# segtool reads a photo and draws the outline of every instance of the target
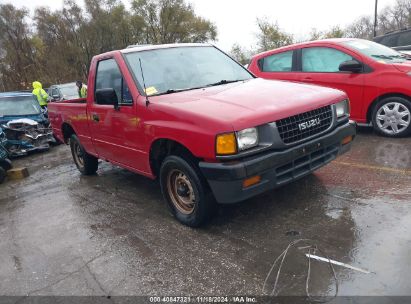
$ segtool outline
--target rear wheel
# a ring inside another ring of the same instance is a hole
[[[198,168],[192,160],[186,157],[184,158],[172,155],[167,157],[162,163],[160,171],[160,180],[162,193],[165,200],[175,217],[183,224],[192,227],[197,227],[204,223],[209,217],[214,209],[215,202],[210,190],[204,178]]]
[[[84,175],[91,175],[95,174],[98,168],[98,158],[95,157],[87,153],[82,146],[77,136],[73,134],[70,139],[70,146],[73,158],[74,161],[79,171]]]
[[[378,102],[374,108],[373,112],[372,117],[373,126],[376,132],[384,136],[395,137],[402,137],[407,135],[411,133],[411,102],[405,98],[399,97],[388,97]]]
[[[7,175],[6,171],[1,167],[0,168],[0,184],[3,183]]]

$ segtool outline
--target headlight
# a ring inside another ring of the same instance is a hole
[[[237,137],[238,149],[241,151],[254,147],[258,145],[258,135],[257,128],[249,128],[241,131],[237,132]]]
[[[340,102],[336,104],[336,110],[337,118],[339,118],[345,116],[349,116],[350,108],[349,104],[349,100],[347,99],[345,100]]]
[[[249,128],[233,133],[228,133],[217,135],[216,142],[216,154],[222,156],[227,155],[231,155],[235,154],[239,151],[243,151],[258,145],[258,133],[257,128]]]

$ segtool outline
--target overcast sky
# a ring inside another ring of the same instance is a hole
[[[373,15],[375,0],[186,0],[194,5],[195,13],[212,21],[217,25],[218,33],[218,40],[216,44],[228,52],[235,42],[247,47],[251,47],[255,44],[256,18],[267,17],[273,21],[277,20],[281,28],[294,35],[296,39],[302,40],[308,37],[312,27],[324,31],[334,25],[344,26],[363,15]],[[63,0],[0,0],[0,3],[12,3],[17,6],[25,6],[31,9],[37,6],[44,5],[53,8],[61,8]],[[396,0],[379,0],[379,8],[394,4]],[[127,4],[130,0],[122,0]],[[81,0],[76,0],[81,3]]]

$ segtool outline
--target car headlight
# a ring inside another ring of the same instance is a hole
[[[237,139],[238,149],[241,151],[254,147],[258,145],[258,135],[257,128],[248,128],[237,132]]]
[[[216,154],[222,156],[227,155],[231,155],[235,154],[239,151],[243,151],[249,149],[258,145],[258,133],[257,128],[249,128],[236,132],[221,134],[217,135],[216,140]]]
[[[350,109],[349,100],[347,99],[336,104],[336,110],[337,118],[339,118],[345,116],[349,116]]]

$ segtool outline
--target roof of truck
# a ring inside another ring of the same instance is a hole
[[[129,53],[143,51],[161,49],[171,48],[186,47],[196,47],[213,46],[212,44],[204,43],[178,43],[174,44],[170,44],[150,45],[132,45],[125,49],[119,51],[125,53]]]
[[[34,95],[30,92],[12,91],[14,92],[6,92],[0,93],[0,97],[8,97],[25,96],[30,96]]]

